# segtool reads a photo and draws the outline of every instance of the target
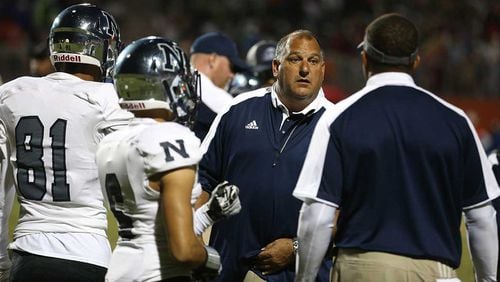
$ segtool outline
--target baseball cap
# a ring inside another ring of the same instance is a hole
[[[224,33],[216,32],[210,32],[196,38],[192,44],[190,50],[190,54],[199,53],[207,53],[205,54],[215,53],[219,55],[227,57],[231,63],[233,67],[234,71],[238,72],[243,71],[248,69],[248,65],[239,56],[237,49],[236,43],[226,35]]]
[[[274,59],[277,43],[272,41],[261,40],[252,46],[247,53],[246,59],[248,64],[252,67],[253,71],[257,72],[261,72],[263,71],[272,69],[272,60]]]

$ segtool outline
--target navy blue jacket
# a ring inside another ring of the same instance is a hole
[[[499,194],[498,187],[483,149],[471,124],[464,112],[415,85],[411,76],[403,73],[385,73],[372,76],[362,90],[337,104],[332,110],[325,113],[316,130],[311,142],[327,140],[328,145],[309,152],[304,168],[309,167],[309,159],[315,170],[304,169],[294,193],[303,198],[315,199],[341,209],[335,241],[337,248],[351,248],[392,253],[410,257],[439,261],[454,268],[459,266],[461,255],[461,242],[460,227],[463,209],[476,206],[494,199]]]
[[[279,238],[291,238],[296,237],[298,218],[301,202],[291,195],[301,169],[314,127],[326,107],[333,105],[321,95],[309,106],[317,105],[315,109],[306,108],[307,114],[291,115],[284,123],[280,131],[283,115],[282,110],[273,103],[270,89],[261,89],[238,96],[227,112],[218,115],[202,146],[207,150],[200,164],[200,182],[204,190],[212,191],[218,183],[226,180],[240,187],[240,199],[243,207],[239,214],[214,224],[211,233],[210,244],[220,252],[223,268],[219,281],[241,281],[248,270],[251,258],[260,252],[261,248]],[[294,281],[294,265],[289,268],[276,274],[264,277],[269,281]],[[254,271],[262,278],[261,273]]]

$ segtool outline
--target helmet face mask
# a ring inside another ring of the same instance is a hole
[[[199,102],[198,96],[196,90],[198,83],[197,81],[193,83],[188,77],[182,78],[180,76],[176,76],[169,90],[165,91],[165,93],[169,98],[172,102],[170,103],[170,107],[175,115],[176,121],[189,127],[191,127],[194,122],[195,114],[197,106]],[[168,89],[166,84],[164,80],[163,82],[165,89]]]
[[[49,41],[50,58],[53,65],[58,70],[58,63],[70,63],[87,64],[95,66],[100,69],[103,80],[110,75],[116,59],[121,47],[119,28],[114,19],[109,13],[93,5],[87,4],[80,4],[71,6],[61,11],[54,21],[50,30]]]
[[[197,72],[192,73],[186,55],[176,43],[159,37],[146,37],[133,42],[123,50],[118,58],[113,77],[116,89],[120,96],[122,107],[134,111],[157,109],[163,109],[172,113],[175,121],[190,127],[194,122],[195,114],[199,98],[199,76]]]
[[[277,43],[273,41],[261,40],[252,46],[247,53],[246,59],[248,64],[251,68],[255,77],[259,80],[260,84],[266,83],[270,81],[274,81],[272,70],[272,62],[274,58],[276,50]]]
[[[261,87],[262,83],[259,79],[254,73],[248,72],[242,72],[240,73],[236,73],[231,81],[229,86],[228,91],[231,95],[236,96],[244,92],[245,92],[257,89]]]

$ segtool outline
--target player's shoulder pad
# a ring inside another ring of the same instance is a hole
[[[96,83],[99,90],[98,92],[106,101],[114,103],[118,103],[119,97],[119,96],[113,84],[108,82],[104,83],[105,82],[93,82]]]
[[[192,142],[199,143],[200,141],[196,136],[193,131],[186,127],[182,125],[175,122],[160,122],[162,123],[157,123],[149,126],[146,130],[143,131],[142,135],[147,138],[157,139],[157,141],[162,141],[173,140],[181,138]]]
[[[119,107],[118,101],[119,99],[118,95],[112,83],[108,83],[91,81],[78,81],[73,84],[74,88],[73,90],[73,94],[81,99],[86,101],[91,104],[96,105],[100,105],[104,107],[111,104]]]
[[[177,168],[195,165],[201,160],[202,154],[200,148],[200,141],[191,130],[179,124],[172,122],[166,122],[146,127],[141,133],[137,143],[135,144],[137,149],[142,157],[145,167],[146,175],[152,175],[161,172],[169,171]]]
[[[141,133],[138,140],[137,147],[146,154],[158,154],[170,148],[175,151],[176,150],[184,151],[188,155],[195,155],[199,154],[200,141],[190,129],[175,122],[162,122],[164,123],[159,123],[146,127]]]
[[[29,85],[33,85],[33,81],[40,80],[40,78],[31,77],[27,76],[23,76],[12,80],[0,85],[0,97],[2,100],[6,98],[15,91],[12,90],[18,88],[22,87],[27,84]]]

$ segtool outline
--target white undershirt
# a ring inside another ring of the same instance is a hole
[[[91,233],[35,233],[22,236],[18,238],[9,245],[10,249],[27,252],[32,254],[76,261],[97,265],[107,268],[111,257],[111,248],[108,239],[103,236]]]

